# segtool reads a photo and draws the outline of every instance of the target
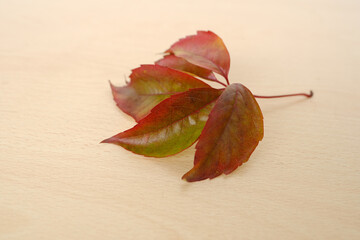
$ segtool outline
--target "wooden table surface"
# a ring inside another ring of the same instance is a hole
[[[191,0],[171,1],[70,1],[0,0],[0,239],[168,239],[360,239],[360,48],[360,2],[356,0],[318,0],[290,1],[286,0],[198,1]],[[298,98],[258,100],[264,115],[265,137],[247,163],[230,175],[191,184],[181,180],[181,176],[193,166],[194,147],[172,157],[159,159],[141,157],[112,144],[98,144],[101,140],[133,126],[135,121],[118,110],[113,102],[108,83],[108,79],[121,86],[132,69],[160,58],[160,53],[181,37],[194,34],[197,30],[211,30],[222,37],[231,55],[230,82],[242,82],[255,94],[269,95],[314,90],[315,96],[311,99]]]

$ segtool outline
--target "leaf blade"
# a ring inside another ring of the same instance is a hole
[[[188,36],[180,40],[172,45],[166,52],[182,58],[193,64],[213,71],[225,77],[227,80],[230,66],[230,56],[228,51],[222,39],[214,33],[210,31],[198,31],[196,35]]]
[[[137,122],[149,114],[152,108],[165,99],[176,93],[187,91],[188,89],[195,88],[205,88],[210,86],[202,81],[185,73],[167,67],[156,65],[142,65],[142,66],[133,70],[130,76],[131,82],[123,87],[117,87],[111,84],[110,84],[114,100],[119,108],[124,112],[134,118]]]
[[[164,58],[159,60],[155,62],[155,64],[167,67],[186,72],[205,79],[212,81],[217,81],[217,79],[212,71],[208,69],[195,65],[189,62],[184,59],[171,54],[172,55],[168,55],[164,56]]]
[[[139,122],[135,127],[103,141],[106,143],[113,143],[121,146],[128,150],[141,155],[155,157],[163,157],[175,154],[185,149],[193,144],[198,138],[206,122],[208,116],[216,100],[221,95],[222,89],[204,88],[198,88],[196,89],[191,89],[186,92],[176,94],[165,100],[151,110],[151,113]]]
[[[203,180],[208,178],[212,179],[222,174],[228,174],[235,170],[238,166],[247,161],[254,150],[263,137],[263,117],[260,109],[255,99],[249,90],[241,84],[232,84],[226,88],[222,95],[218,99],[200,136],[196,148],[194,167],[183,176],[182,178],[190,182]]]

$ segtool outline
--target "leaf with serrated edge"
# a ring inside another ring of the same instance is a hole
[[[104,142],[117,144],[135,153],[147,156],[158,157],[163,157],[175,154],[185,149],[193,144],[198,138],[208,118],[208,116],[216,100],[220,95],[223,90],[210,88],[199,88],[195,89],[191,89],[185,92],[173,95],[163,101],[151,110],[151,113],[139,122],[135,127],[103,141]]]
[[[164,66],[178,70],[189,73],[202,78],[212,81],[217,81],[216,77],[212,71],[193,64],[189,62],[182,58],[178,57],[174,55],[166,55],[168,56],[164,56],[164,58],[159,60],[154,63],[158,65]]]
[[[117,106],[123,111],[134,118],[137,122],[149,114],[152,108],[165,99],[176,93],[183,92],[193,88],[205,88],[210,86],[202,81],[190,75],[180,71],[166,67],[157,65],[142,65],[142,66],[133,70],[130,76],[131,82],[127,85],[123,87],[117,87],[111,84],[112,93]]]
[[[222,94],[218,99],[200,136],[196,148],[194,167],[182,177],[189,182],[204,180],[208,178],[212,179],[223,173],[228,174],[235,170],[238,166],[247,161],[259,142],[263,137],[263,117],[260,109],[255,99],[250,91],[244,86],[240,84],[232,84],[226,88]]]
[[[210,31],[198,31],[196,35],[192,35],[182,39],[172,45],[166,52],[173,54],[186,60],[191,63],[213,71],[223,76],[228,80],[228,76],[230,65],[230,56],[228,51],[224,43],[221,38],[214,33]]]

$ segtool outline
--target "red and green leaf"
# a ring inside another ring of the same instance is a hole
[[[155,157],[164,157],[178,153],[192,145],[198,139],[193,168],[184,175],[183,179],[190,182],[214,178],[222,174],[228,174],[247,161],[263,137],[263,115],[255,98],[274,98],[294,96],[304,96],[309,98],[313,96],[313,92],[270,96],[253,95],[243,84],[229,84],[228,76],[230,64],[230,56],[221,38],[210,31],[198,31],[196,35],[189,36],[179,40],[166,51],[167,55],[153,65],[145,65],[133,70],[130,76],[131,82],[122,88],[111,85],[113,96],[119,108],[134,118],[139,123],[132,128],[107,139],[101,142],[117,144],[128,150],[140,155]],[[207,84],[193,76],[204,78],[226,86],[225,90],[212,88]],[[214,72],[220,74],[226,79],[227,85],[216,79]]]
[[[166,67],[157,65],[142,65],[142,66],[133,70],[130,76],[131,80],[129,84],[123,87],[117,87],[111,84],[112,93],[117,106],[123,111],[134,118],[137,122],[149,114],[152,108],[154,107],[162,101],[174,94],[186,91],[193,88],[210,88],[210,86],[202,81],[183,72]]]
[[[182,58],[178,57],[174,55],[166,55],[168,56],[164,56],[164,58],[159,60],[155,62],[155,64],[171,68],[185,72],[189,73],[202,78],[212,81],[217,81],[217,80],[214,74],[211,70],[200,67],[189,62]]]
[[[259,142],[263,137],[263,117],[260,109],[252,93],[244,86],[240,84],[232,84],[226,88],[217,101],[202,132],[196,147],[195,159],[193,168],[182,177],[189,182],[204,180],[208,178],[212,179],[222,174],[228,174],[235,170],[238,166],[247,161]]]
[[[228,51],[224,43],[221,38],[214,33],[210,31],[198,31],[196,35],[188,36],[185,38],[181,39],[170,47],[166,52],[182,58],[193,64],[210,70],[222,75],[227,80],[230,66],[230,56]]]
[[[163,101],[151,110],[151,113],[140,121],[135,127],[103,141],[104,142],[117,144],[135,153],[147,156],[158,157],[164,157],[178,153],[190,146],[197,140],[208,118],[208,116],[217,98],[219,97],[223,90],[210,88],[198,88],[196,89],[191,89],[185,92],[173,95]]]

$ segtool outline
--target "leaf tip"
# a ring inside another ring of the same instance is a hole
[[[193,170],[195,169],[192,169],[186,173],[182,176],[182,180],[184,180],[188,182],[192,182],[201,181],[206,179],[209,177],[203,176],[199,176],[196,171]]]
[[[116,86],[109,80],[109,84],[112,92],[114,96],[114,94],[115,94],[118,87]]]
[[[116,141],[117,140],[113,137],[112,137],[105,139],[100,142],[101,143],[115,143]]]
[[[190,171],[188,172],[187,173],[183,175],[181,179],[187,182],[192,182],[197,181],[189,177],[189,175]]]

